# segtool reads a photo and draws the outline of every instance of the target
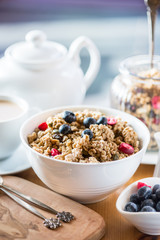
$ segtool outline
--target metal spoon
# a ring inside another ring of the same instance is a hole
[[[42,209],[46,210],[56,215],[57,218],[62,221],[66,223],[67,223],[71,222],[74,218],[74,216],[69,212],[64,212],[66,211],[59,212],[43,203],[31,197],[21,193],[14,189],[7,186],[3,184],[3,179],[0,175],[0,188],[6,189],[11,192],[12,192],[17,195],[31,203],[37,206]]]
[[[160,0],[144,0],[144,2],[147,7],[148,24],[149,32],[149,48],[150,60],[151,68],[153,68],[153,64],[154,48],[154,37],[155,27],[155,23],[157,12],[158,7],[159,9],[160,4]]]
[[[55,229],[61,226],[61,224],[60,219],[56,218],[57,219],[53,218],[48,219],[43,216],[43,215],[30,205],[21,199],[17,197],[13,194],[9,192],[1,187],[0,186],[0,190],[1,190],[7,195],[20,205],[37,216],[43,219],[44,220],[43,222],[44,226],[51,229]]]

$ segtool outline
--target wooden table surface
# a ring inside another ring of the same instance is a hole
[[[93,204],[88,204],[87,206],[92,209],[99,213],[104,219],[106,224],[106,233],[102,240],[155,240],[160,240],[160,236],[152,236],[146,235],[140,232],[123,218],[118,212],[116,209],[116,201],[120,193],[126,186],[135,181],[139,179],[147,177],[151,177],[153,174],[154,169],[154,165],[140,165],[140,166],[132,178],[122,188],[118,189],[115,193],[111,194],[108,198],[100,202]],[[32,169],[30,169],[15,175],[17,176],[26,179],[42,186],[45,186],[38,178]]]

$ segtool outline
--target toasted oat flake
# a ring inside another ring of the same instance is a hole
[[[90,117],[94,118],[96,121],[103,116],[107,118],[114,116],[108,116],[98,111],[91,111],[87,110],[74,112],[76,117],[76,121],[71,123],[66,123],[64,119],[62,113],[50,117],[45,121],[48,123],[48,127],[45,131],[41,131],[36,128],[34,132],[28,135],[28,142],[31,147],[36,151],[44,155],[51,157],[51,149],[57,149],[61,154],[54,156],[55,159],[69,162],[82,163],[97,163],[104,162],[113,161],[127,157],[130,155],[122,153],[119,149],[119,145],[123,142],[129,144],[135,149],[133,154],[139,151],[139,140],[137,135],[133,128],[124,121],[117,117],[114,125],[93,124],[88,127],[93,134],[93,138],[91,140],[88,134],[84,134],[83,136],[82,132],[86,129],[83,123],[84,119]],[[63,124],[68,124],[71,130],[68,134],[64,135],[59,133],[58,130]]]

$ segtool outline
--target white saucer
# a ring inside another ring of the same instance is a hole
[[[158,151],[156,152],[146,152],[146,153],[143,158],[141,163],[144,164],[154,165],[157,164],[158,158]]]
[[[25,150],[22,144],[19,147],[12,156],[4,160],[1,160],[0,163],[0,175],[2,175],[13,174],[18,173],[27,169],[31,167],[31,166],[28,160],[26,155]]]

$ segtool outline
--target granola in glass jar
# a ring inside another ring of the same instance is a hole
[[[111,106],[118,109],[122,110],[136,117],[142,121],[150,130],[151,138],[148,148],[148,150],[157,150],[158,148],[156,142],[154,138],[154,133],[160,130],[160,70],[159,66],[160,62],[160,57],[154,57],[154,68],[150,69],[149,64],[149,60],[148,56],[137,56],[128,59],[123,62],[120,66],[120,70],[121,74],[116,77],[113,82],[111,88]]]

